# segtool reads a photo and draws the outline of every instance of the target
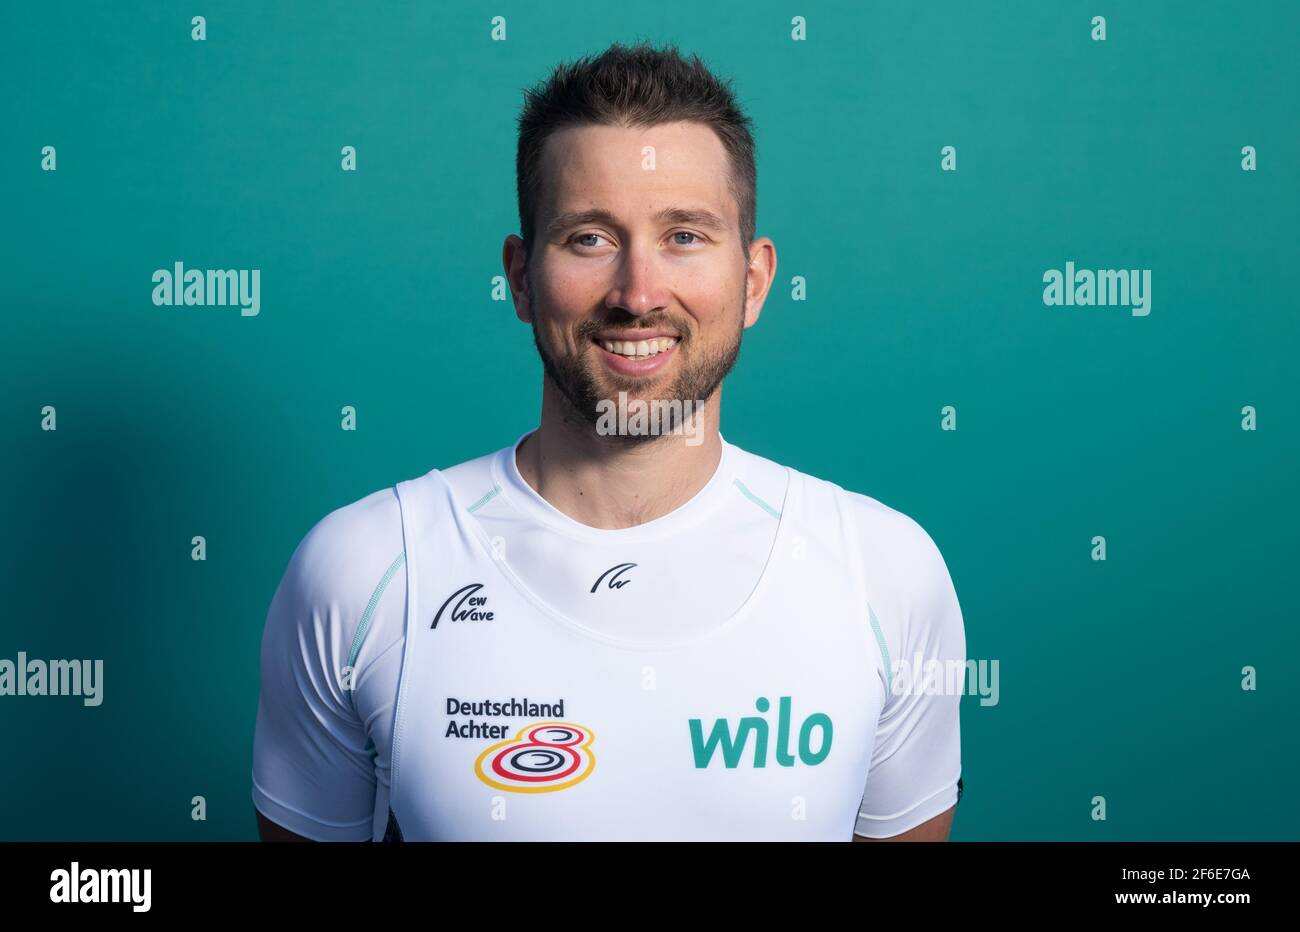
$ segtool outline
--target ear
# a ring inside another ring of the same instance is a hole
[[[504,269],[511,290],[517,318],[522,322],[531,323],[533,318],[532,301],[527,274],[527,258],[523,240],[516,235],[512,234],[505,239],[502,256]]]
[[[744,324],[745,328],[751,327],[758,319],[776,273],[777,260],[775,247],[771,238],[761,237],[751,242],[745,282],[747,304]]]

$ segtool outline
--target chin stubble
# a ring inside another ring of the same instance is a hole
[[[594,375],[584,358],[554,359],[540,341],[535,321],[533,327],[534,342],[542,362],[545,375],[556,387],[569,404],[571,417],[565,418],[594,428],[601,415],[597,405],[603,401],[616,402],[618,392],[625,391],[630,394],[638,387],[635,381],[614,380],[611,386],[613,397],[609,399],[598,391]],[[739,356],[743,333],[744,305],[734,338],[717,353],[696,363],[683,366],[661,399],[692,403],[692,407],[710,398],[734,366]],[[595,321],[587,321],[579,329],[577,337],[589,344],[603,324]],[[654,435],[621,435],[622,440],[633,443],[653,441],[661,438]],[[679,336],[678,351],[690,348],[689,337],[683,334]],[[670,429],[676,429],[678,418],[674,412]]]

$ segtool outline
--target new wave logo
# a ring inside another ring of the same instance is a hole
[[[475,773],[482,782],[499,789],[521,793],[543,793],[565,789],[585,780],[595,768],[595,757],[590,749],[595,739],[594,732],[585,726],[569,722],[551,721],[527,725],[520,729],[512,739],[489,746],[475,760]]]
[[[483,584],[476,583],[464,586],[453,593],[442,605],[436,614],[430,627],[435,630],[440,620],[450,607],[449,617],[452,622],[469,621],[489,621],[494,619],[494,612],[486,610],[487,596],[478,596],[477,593],[483,588]]]
[[[695,768],[700,769],[708,768],[720,750],[724,768],[734,769],[740,766],[751,735],[754,739],[752,767],[766,768],[769,758],[769,721],[759,716],[741,717],[734,732],[729,719],[717,718],[709,734],[705,739],[702,719],[689,719],[690,734]],[[784,695],[779,701],[774,752],[776,765],[790,768],[798,763],[814,766],[825,760],[831,749],[833,734],[832,720],[826,713],[816,712],[804,719],[799,729],[797,758],[789,749],[792,721],[791,712],[792,698]],[[765,696],[755,700],[755,708],[761,713],[767,713],[771,704]],[[818,750],[812,750],[814,732],[821,730]]]

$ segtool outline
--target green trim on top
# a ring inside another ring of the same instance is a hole
[[[482,507],[492,500],[495,496],[501,492],[501,488],[495,485],[492,489],[472,505],[468,507],[467,511],[471,513]]]
[[[739,479],[735,479],[734,483],[746,498],[759,506],[773,518],[780,519],[782,513],[773,508],[762,499],[750,491]]]
[[[888,693],[892,696],[892,666],[887,645],[873,608],[869,604],[869,621],[881,652],[884,660]]]
[[[406,556],[404,550],[393,561],[377,585],[365,609],[352,641],[347,666],[350,668],[354,667],[361,645],[370,625],[373,613],[387,586],[399,568],[403,565]]]

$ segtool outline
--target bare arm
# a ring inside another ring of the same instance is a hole
[[[852,836],[854,842],[928,841],[948,841],[956,806],[899,835],[883,838],[870,838],[856,834]]]
[[[309,842],[313,840],[293,833],[268,819],[259,811],[255,810],[261,842]]]

